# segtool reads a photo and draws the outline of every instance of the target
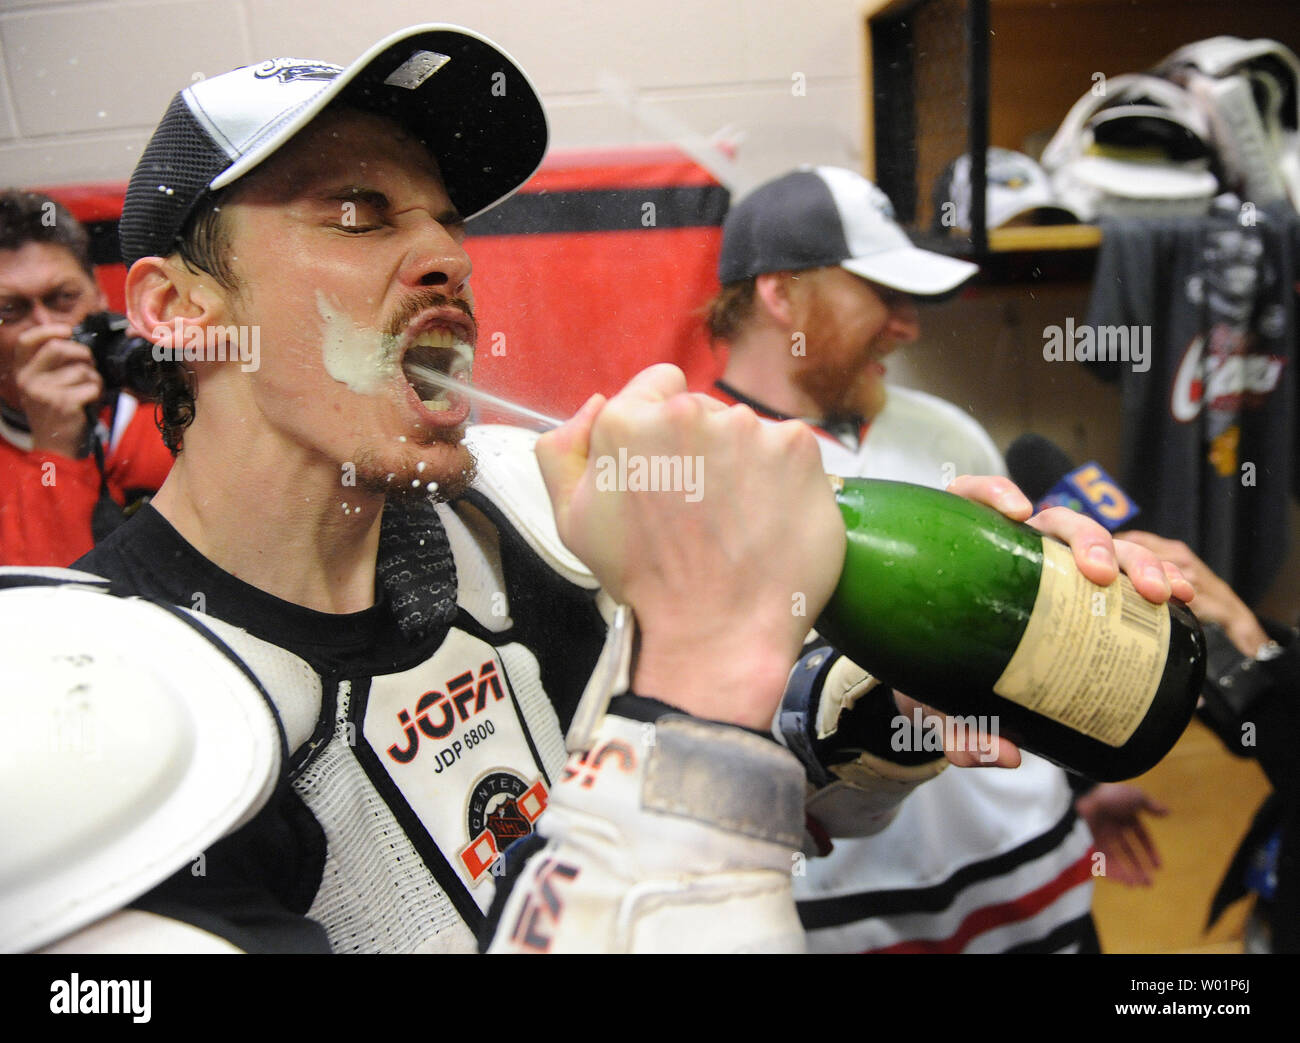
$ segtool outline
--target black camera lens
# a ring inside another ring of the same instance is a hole
[[[101,312],[88,315],[73,332],[72,339],[90,348],[97,369],[104,380],[105,393],[127,390],[142,398],[149,397],[152,382],[147,369],[152,346],[148,340],[130,334],[128,321],[124,316],[110,312]]]

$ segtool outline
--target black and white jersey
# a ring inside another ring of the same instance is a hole
[[[382,524],[374,606],[356,614],[332,615],[285,602],[228,574],[203,557],[157,512],[148,506],[77,565],[108,579],[116,594],[141,596],[205,612],[304,659],[322,680],[318,703],[275,706],[289,735],[299,737],[272,798],[254,819],[204,852],[201,874],[188,864],[133,906],[198,925],[249,951],[471,951],[489,901],[498,852],[532,829],[565,762],[563,734],[599,652],[604,629],[593,591],[569,582],[541,559],[488,497],[472,492],[454,505],[388,504]]]

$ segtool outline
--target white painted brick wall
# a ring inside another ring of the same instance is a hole
[[[347,63],[376,39],[402,26],[432,20],[463,24],[492,37],[515,56],[538,85],[551,116],[554,148],[613,146],[662,140],[663,133],[645,126],[599,89],[600,75],[612,72],[636,90],[649,108],[706,137],[727,126],[741,138],[739,161],[742,188],[804,161],[860,166],[860,26],[855,0],[808,0],[796,6],[771,0],[451,0],[432,3],[427,0],[0,0],[0,184],[45,184],[125,178],[172,94],[193,79],[277,54]],[[796,73],[807,93],[794,94]]]

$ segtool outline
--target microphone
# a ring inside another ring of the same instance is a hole
[[[1139,513],[1139,507],[1100,465],[1091,461],[1076,468],[1069,456],[1056,444],[1041,435],[1028,433],[1018,437],[1009,447],[1005,457],[1010,476],[1034,504],[1036,512],[1051,506],[1065,506],[1091,518],[1113,533],[1123,527]]]

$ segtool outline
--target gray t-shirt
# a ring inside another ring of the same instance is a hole
[[[1297,451],[1295,282],[1300,219],[1288,209],[1217,213],[1208,217],[1125,221],[1105,223],[1088,316],[1090,327],[1129,327],[1129,338],[1141,337],[1151,346],[1145,366],[1130,362],[1091,363],[1100,376],[1120,379],[1123,405],[1123,483],[1142,509],[1137,525],[1185,542],[1250,603],[1264,594],[1286,554],[1288,537],[1287,498],[1295,487]]]

